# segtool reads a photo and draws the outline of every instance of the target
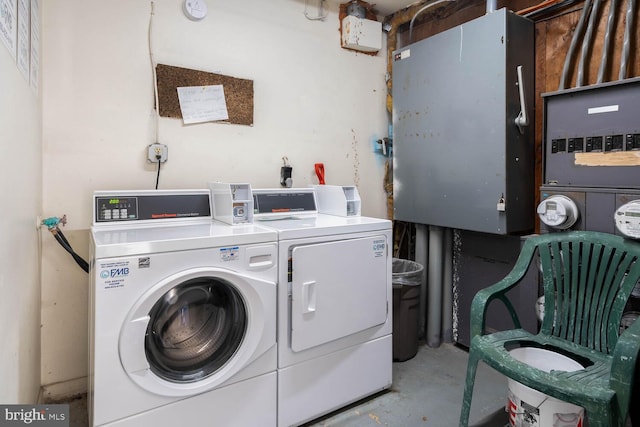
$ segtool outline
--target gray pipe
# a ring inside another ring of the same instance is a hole
[[[442,227],[429,225],[429,251],[428,255],[429,259],[428,268],[428,292],[427,335],[426,340],[428,346],[435,348],[440,346],[441,342],[441,321],[442,287],[442,253],[443,231]]]
[[[445,228],[444,233],[443,251],[444,259],[443,267],[442,318],[442,338],[445,343],[453,343],[453,231],[449,228]]]
[[[581,36],[585,21],[588,15],[591,8],[591,0],[586,0],[583,6],[583,10],[579,21],[574,32],[570,45],[569,49],[566,55],[562,73],[559,86],[559,90],[563,90],[566,86],[566,82],[568,78],[570,65],[578,40]]]
[[[416,224],[415,260],[418,263],[422,265],[425,269],[428,264],[428,231],[427,226],[420,224]],[[426,271],[422,278],[421,289],[421,295],[419,303],[419,337],[425,337],[426,312],[427,296],[427,288]]]
[[[581,54],[576,82],[576,87],[581,87],[584,83],[584,69],[587,58],[587,55],[591,47],[591,42],[593,31],[597,17],[599,9],[600,4],[600,0],[594,0],[592,9],[588,24],[583,41]]]
[[[603,83],[608,63],[608,57],[610,48],[612,41],[611,35],[614,30],[616,17],[617,5],[617,0],[611,0],[610,2],[608,18],[604,39],[600,66],[597,78],[597,84]]]
[[[621,59],[620,69],[619,74],[619,80],[624,80],[627,76],[628,60],[630,53],[630,43],[631,33],[633,26],[633,21],[635,14],[635,0],[628,0],[627,7],[625,29],[623,44],[623,51]]]
[[[444,2],[456,1],[454,0],[435,0],[428,4],[423,7],[416,12],[410,21],[409,30],[409,37],[408,44],[412,43],[412,34],[414,22],[419,15],[423,12],[435,6]]]
[[[486,5],[486,14],[489,14],[495,12],[497,7],[497,0],[487,0]]]

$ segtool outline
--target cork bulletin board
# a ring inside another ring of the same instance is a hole
[[[221,122],[253,126],[253,110],[254,96],[252,80],[241,79],[203,71],[158,64],[156,68],[159,112],[160,117],[182,118],[177,91],[177,87],[218,85],[222,85],[224,89],[224,96],[228,112],[229,119]]]

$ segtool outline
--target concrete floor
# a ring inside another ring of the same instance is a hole
[[[372,427],[376,426],[405,427],[453,427],[458,425],[466,372],[467,352],[453,345],[444,344],[438,348],[431,348],[420,344],[418,353],[413,359],[393,364],[393,384],[390,391],[362,401],[306,425],[304,427]],[[480,427],[502,427],[508,425],[508,419],[505,409],[507,394],[507,382],[505,377],[481,363],[478,370],[469,426]]]
[[[350,427],[386,426],[395,427],[452,427],[457,426],[462,397],[467,358],[466,351],[448,343],[434,349],[421,344],[417,355],[408,361],[393,363],[393,384],[391,390],[370,397],[305,425],[305,427],[327,427],[331,426]],[[508,423],[504,409],[507,393],[507,383],[504,377],[481,363],[479,367],[476,383],[476,392],[471,411],[471,425],[478,427],[503,427]],[[87,427],[86,394],[69,399],[70,409],[70,427]]]

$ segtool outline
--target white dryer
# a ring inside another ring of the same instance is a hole
[[[209,190],[163,191],[97,191],[94,195],[94,224],[91,231],[90,353],[89,407],[90,426],[138,427],[142,426],[167,427],[176,425],[203,426],[219,425],[240,427],[276,424],[277,362],[276,327],[277,237],[275,232],[255,225],[230,226],[212,221]]]
[[[392,382],[392,256],[390,250],[392,240],[391,221],[357,216],[346,217],[318,214],[313,189],[289,189],[261,190],[253,190],[254,222],[277,230],[279,243],[278,330],[278,427],[299,425],[391,386]]]

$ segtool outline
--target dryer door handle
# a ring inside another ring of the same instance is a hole
[[[302,282],[303,314],[312,313],[316,311],[316,303],[317,299],[316,290],[316,281]]]

